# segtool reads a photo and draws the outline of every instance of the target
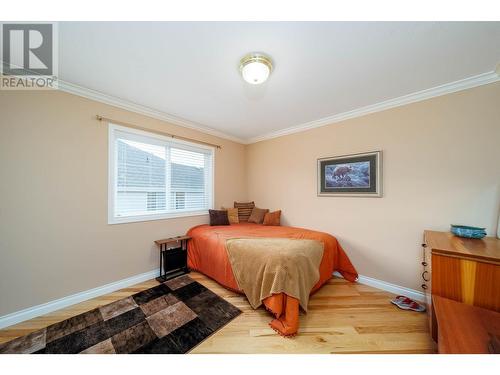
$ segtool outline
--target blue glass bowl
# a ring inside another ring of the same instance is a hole
[[[486,233],[485,228],[474,227],[470,226],[456,225],[451,225],[451,232],[456,235],[462,237],[467,238],[471,238],[480,239],[486,236]]]

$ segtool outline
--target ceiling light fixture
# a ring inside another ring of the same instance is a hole
[[[271,59],[267,56],[259,53],[250,53],[241,59],[240,64],[240,71],[244,80],[251,84],[261,84],[267,80],[271,72],[273,67]]]

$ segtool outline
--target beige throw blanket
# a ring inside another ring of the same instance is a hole
[[[236,238],[226,240],[226,246],[233,273],[240,289],[245,293],[251,305],[255,309],[261,305],[263,300],[273,294],[284,293],[299,300],[300,305],[306,312],[310,291],[320,278],[319,267],[323,254],[323,243],[315,240],[278,238]]]

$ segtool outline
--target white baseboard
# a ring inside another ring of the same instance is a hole
[[[420,302],[425,302],[425,294],[419,291],[404,287],[366,276],[360,275],[359,276],[357,281],[361,284],[367,285],[382,290],[399,295],[403,295],[410,298]],[[333,276],[342,277],[341,273],[335,272]]]
[[[159,268],[151,271],[124,279],[102,286],[78,293],[52,301],[6,315],[0,317],[0,329],[67,307],[75,304],[131,286],[138,283],[152,279],[159,275]],[[358,282],[362,284],[366,285],[396,294],[403,295],[421,302],[425,301],[425,297],[424,293],[376,279],[370,277],[359,275]],[[342,277],[338,272],[334,272],[334,276]]]
[[[103,295],[155,278],[159,275],[159,268],[142,274],[137,275],[111,283],[85,291],[42,304],[22,310],[6,315],[0,317],[0,328],[4,328],[54,311]]]

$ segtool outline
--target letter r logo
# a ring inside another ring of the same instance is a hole
[[[53,75],[53,24],[3,24],[2,26],[2,73],[6,75]]]

